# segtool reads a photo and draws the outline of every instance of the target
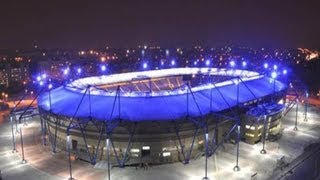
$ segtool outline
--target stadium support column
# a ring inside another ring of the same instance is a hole
[[[186,160],[185,151],[184,153],[185,149],[184,151],[184,145],[182,145],[182,142],[180,137],[179,130],[181,126],[180,124],[178,128],[178,126],[176,121],[173,121],[175,129],[175,131],[179,144],[181,151],[181,153],[183,157],[183,162],[187,161]]]
[[[96,164],[96,161],[99,150],[100,144],[104,129],[103,128],[105,124],[102,124],[100,128],[98,142],[97,146],[96,151],[93,156],[92,162],[94,163],[92,164]]]
[[[66,136],[67,140],[67,147],[68,155],[69,171],[69,180],[73,180],[74,178],[72,176],[72,172],[71,157],[71,137],[70,139],[69,128],[67,131],[67,138]]]
[[[293,130],[296,131],[298,130],[297,124],[298,118],[298,99],[296,99],[296,109],[295,122],[295,126]]]
[[[39,109],[40,118],[41,132],[42,143],[45,147],[46,143],[45,137],[44,126],[44,120],[43,115],[41,111],[41,109]]]
[[[70,132],[70,128],[72,128],[72,125],[75,118],[79,109],[86,94],[88,90],[88,89],[87,87],[80,101],[74,114],[71,119],[71,121],[68,126],[67,129],[67,143],[68,157],[69,167],[69,171],[70,175],[69,180],[73,180],[74,178],[73,179],[72,174],[71,157],[71,145]],[[49,131],[49,126],[48,129]]]
[[[263,117],[264,119],[263,134],[262,140],[263,146],[262,150],[259,152],[262,154],[266,154],[267,153],[265,149],[265,145],[266,133],[266,128],[267,122],[266,124],[267,120],[267,116],[266,113]]]
[[[13,118],[11,114],[10,116],[10,122],[11,126],[12,138],[12,142],[13,148],[12,152],[14,153],[17,152],[16,147],[15,139],[13,123],[13,119],[11,118]]]
[[[108,180],[112,179],[109,177],[111,177],[110,174],[110,148],[109,150],[110,146],[109,144],[110,140],[108,135],[106,141],[106,148],[107,160],[107,164],[108,176]]]

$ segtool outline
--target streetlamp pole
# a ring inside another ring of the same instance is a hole
[[[240,136],[240,122],[238,122],[237,129],[237,151],[236,162],[236,166],[232,169],[235,171],[240,171],[239,162],[239,150]]]
[[[208,176],[207,175],[207,168],[208,162],[207,164],[208,156],[208,132],[206,129],[205,138],[205,177],[203,177],[203,180],[209,180]]]
[[[110,147],[109,143],[110,139],[108,137],[106,140],[106,148],[107,158],[107,162],[108,176],[108,180],[111,180],[110,171],[110,154],[109,145]]]
[[[71,148],[71,141],[70,137],[69,132],[67,132],[67,144],[68,156],[69,170],[69,180],[74,180],[74,178],[72,177],[72,173],[71,158],[71,152],[70,154]],[[70,130],[66,130],[68,131]]]
[[[17,152],[16,147],[15,138],[14,131],[13,122],[13,118],[11,114],[10,116],[11,129],[12,135],[12,142],[13,148],[12,152],[14,153]]]
[[[266,133],[266,129],[267,115],[264,115],[263,118],[264,118],[264,122],[263,135],[262,144],[263,142],[263,147],[261,151],[259,152],[262,154],[266,154],[267,153],[265,149],[265,143]]]
[[[308,99],[309,95],[307,91],[306,93],[305,106],[304,120],[305,121],[307,122],[308,121],[307,117],[308,103]]]
[[[296,131],[298,130],[297,126],[298,116],[298,98],[296,101],[296,113],[295,122],[295,126],[293,130]]]
[[[24,148],[23,137],[22,126],[24,126],[20,123],[22,122],[19,123],[20,137],[21,144],[22,156],[22,164],[28,163],[27,162],[25,159]]]

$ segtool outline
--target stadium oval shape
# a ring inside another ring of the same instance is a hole
[[[75,116],[80,118],[91,117],[97,120],[108,121],[118,118],[130,121],[150,121],[179,119],[188,116],[196,117],[210,113],[222,111],[237,105],[237,87],[239,82],[239,103],[242,104],[285,90],[286,85],[279,81],[264,76],[252,71],[231,69],[205,68],[173,68],[171,69],[157,70],[127,73],[104,76],[89,77],[76,80],[65,86],[62,86],[42,95],[38,99],[38,106],[42,109],[53,113],[71,117]],[[174,90],[165,90],[145,92],[120,92],[118,98],[115,99],[117,92],[116,90],[110,91],[95,87],[101,85],[106,85],[127,82],[141,79],[191,75],[196,74],[203,74],[211,76],[228,76],[232,79],[216,83],[207,83],[193,87],[182,86]],[[223,92],[223,98],[219,92]],[[186,102],[189,98],[189,103]]]

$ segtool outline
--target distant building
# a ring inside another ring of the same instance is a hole
[[[30,75],[29,68],[29,64],[25,62],[17,62],[12,60],[12,62],[10,61],[6,61],[1,63],[0,68],[0,85],[1,85],[5,87],[9,87],[10,85],[14,85],[15,83],[24,84],[25,84],[30,81]]]

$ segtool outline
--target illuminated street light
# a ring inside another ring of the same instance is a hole
[[[166,56],[170,55],[169,54],[169,50],[168,49],[164,52],[166,52]]]
[[[274,70],[277,70],[278,68],[277,64],[276,66],[275,64],[273,67]]]
[[[41,81],[41,76],[38,76],[36,77],[37,81]]]
[[[235,67],[236,63],[235,65],[235,61],[230,61],[230,63],[229,63],[231,67]]]
[[[285,68],[283,71],[284,76],[285,75],[287,74],[287,70]]]
[[[206,66],[208,66],[210,65],[210,60],[206,60],[206,64],[205,62]]]
[[[197,65],[197,61],[194,61],[194,65],[196,66]]]
[[[146,62],[144,63],[143,64],[143,69],[147,69],[148,65]]]
[[[100,56],[100,61],[103,62],[107,61],[106,60],[106,57],[102,56],[101,58]]]
[[[46,79],[47,75],[46,74],[42,74],[42,79]]]
[[[267,69],[269,65],[267,64],[269,63],[264,63],[264,68]]]
[[[102,70],[100,71],[104,71],[102,72],[106,71],[106,66],[105,65],[101,65],[100,69]]]
[[[242,67],[246,67],[247,66],[247,62],[245,61],[242,62]]]
[[[49,84],[48,87],[48,89],[52,89],[52,84]]]
[[[64,69],[63,73],[64,75],[68,75],[69,71],[69,69],[67,68],[65,69]]]
[[[79,75],[82,71],[82,69],[80,68],[79,69],[78,67],[77,72]]]
[[[176,65],[175,64],[175,60],[172,60],[171,63],[172,66]]]
[[[43,86],[44,82],[42,81],[40,81],[39,84],[41,86]]]
[[[273,71],[271,74],[272,79],[276,79],[277,77],[277,72]]]

